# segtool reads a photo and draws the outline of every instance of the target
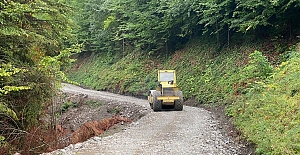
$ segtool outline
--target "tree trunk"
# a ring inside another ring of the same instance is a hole
[[[217,46],[220,47],[220,35],[219,37],[220,34],[218,30],[218,22],[216,22],[216,26],[215,24],[217,33],[216,36],[217,42]]]
[[[228,27],[227,38],[227,45],[229,49],[230,47],[230,28],[228,23]]]
[[[122,42],[122,55],[124,59],[125,44],[124,38],[123,37]]]

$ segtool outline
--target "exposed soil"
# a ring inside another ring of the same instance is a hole
[[[99,94],[97,98],[93,93],[82,92],[86,90],[81,89],[82,93],[78,93],[78,91],[72,91],[72,89],[65,89],[60,100],[55,107],[55,113],[59,114],[57,122],[56,140],[47,142],[48,146],[47,152],[63,148],[71,144],[85,141],[90,138],[98,135],[109,136],[126,129],[131,122],[136,122],[142,117],[152,112],[151,108],[146,106],[137,104],[132,104],[132,102],[139,103],[140,98],[135,101],[127,101],[132,98],[126,98],[125,95],[122,101],[109,94],[103,94],[102,98]],[[238,145],[238,154],[253,155],[255,151],[255,147],[253,144],[246,141],[242,138],[239,131],[232,126],[232,121],[229,117],[225,116],[225,106],[212,106],[197,104],[196,100],[187,100],[184,105],[196,106],[196,105],[209,111],[213,114],[212,119],[216,120],[216,126],[217,130],[222,132],[222,134],[229,138]],[[43,121],[49,121],[49,116],[46,116]],[[51,107],[47,111],[52,112]]]
[[[125,101],[121,102],[113,100],[107,100],[90,96],[86,94],[70,92],[61,92],[61,94],[58,98],[56,105],[48,108],[48,114],[41,118],[41,122],[44,124],[50,124],[52,112],[52,107],[56,116],[57,114],[56,125],[56,132],[50,129],[45,132],[38,132],[40,133],[34,132],[44,139],[43,143],[45,143],[48,147],[41,150],[40,149],[36,150],[30,149],[32,150],[23,151],[23,154],[27,154],[28,151],[31,154],[37,154],[41,153],[40,151],[48,152],[63,148],[71,144],[75,144],[79,142],[83,142],[92,137],[100,135],[105,136],[111,135],[122,130],[129,124],[133,121],[136,121],[140,118],[146,115],[150,110],[142,106],[137,105],[129,103]]]

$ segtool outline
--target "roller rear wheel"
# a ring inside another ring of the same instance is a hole
[[[177,111],[182,111],[183,109],[183,98],[182,91],[175,91],[175,96],[179,96],[180,99],[178,100],[173,101],[175,102],[174,105],[174,109]]]

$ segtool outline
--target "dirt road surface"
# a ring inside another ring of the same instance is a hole
[[[128,155],[126,154],[135,155],[152,155],[150,154],[167,155],[198,154],[205,155],[232,155],[245,154],[240,150],[245,146],[232,140],[232,138],[228,137],[221,132],[217,121],[209,111],[200,108],[184,106],[183,111],[172,111],[152,112],[148,103],[147,100],[104,92],[85,89],[73,85],[65,84],[62,89],[65,92],[86,94],[90,97],[107,101],[111,101],[136,104],[148,109],[149,113],[136,121],[135,121],[119,132],[108,136],[100,136],[94,137],[82,143],[72,144],[65,148],[46,154],[53,155],[57,154],[96,155]]]

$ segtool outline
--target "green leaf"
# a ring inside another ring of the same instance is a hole
[[[8,116],[13,118],[14,120],[18,120],[18,118],[16,112],[11,109],[6,105],[4,103],[0,102],[0,113],[1,113]],[[3,138],[2,140],[4,140]],[[0,137],[1,138],[1,135]],[[1,139],[0,140],[1,142]]]

